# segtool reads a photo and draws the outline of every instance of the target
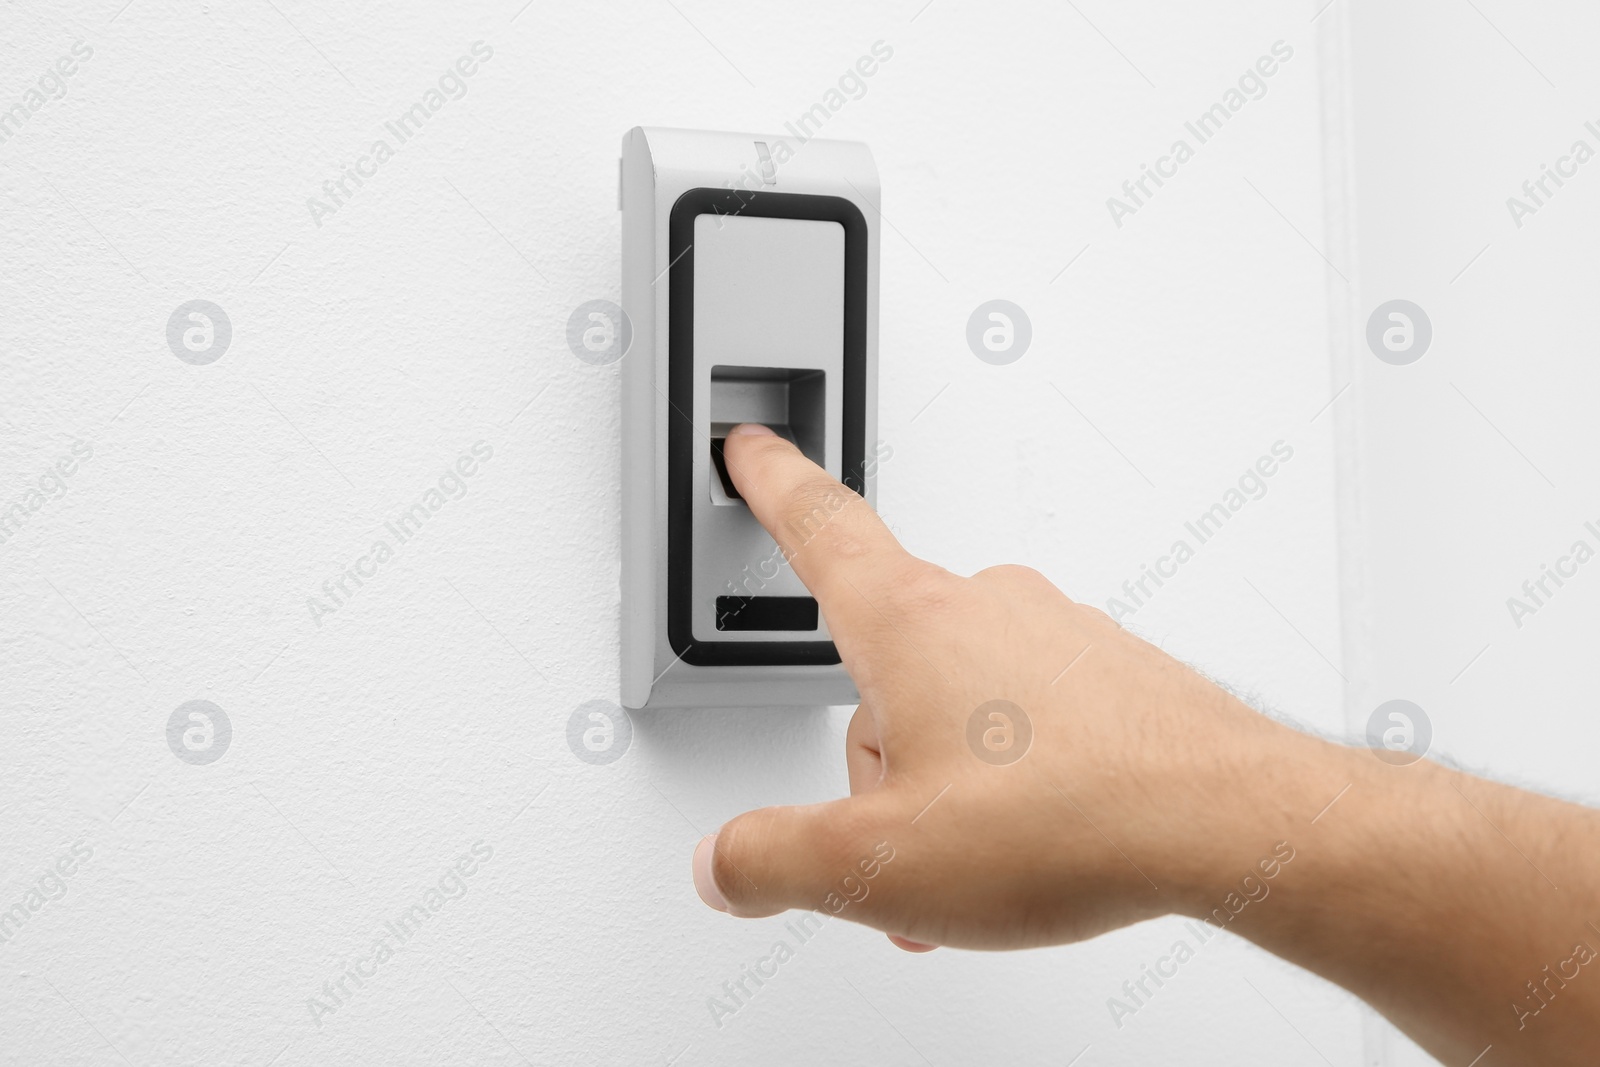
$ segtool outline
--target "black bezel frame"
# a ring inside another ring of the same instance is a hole
[[[686,191],[674,204],[669,216],[668,487],[667,542],[667,635],[673,653],[694,666],[751,665],[834,665],[841,661],[833,641],[697,641],[693,639],[692,570],[692,482],[694,439],[694,264],[693,237],[696,218],[705,214],[829,221],[840,224],[845,234],[841,456],[844,485],[864,497],[868,256],[866,219],[852,201],[836,196],[701,187]]]

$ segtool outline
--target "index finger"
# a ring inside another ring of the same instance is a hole
[[[832,630],[847,632],[857,630],[874,617],[873,593],[912,559],[865,500],[803,455],[792,443],[759,424],[742,424],[731,429],[723,448],[730,477],[757,519],[775,539],[788,562],[822,608]]]

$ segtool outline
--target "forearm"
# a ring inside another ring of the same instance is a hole
[[[901,947],[1021,948],[1083,940],[1139,920],[1177,912],[1218,923],[1360,995],[1451,1066],[1600,1064],[1600,814],[1428,765],[1390,766],[1374,752],[1331,745],[1268,720],[1099,611],[1072,602],[1038,572],[1008,565],[963,578],[907,555],[866,505],[770,430],[740,425],[725,440],[729,470],[744,497],[817,601],[863,699],[847,731],[848,800],[744,813],[696,847],[695,884],[709,905],[748,918],[817,905],[854,869],[875,884],[852,900],[849,917],[887,932]],[[819,498],[847,501],[819,530],[811,526]],[[887,872],[872,858],[876,843],[892,839],[896,859]]]
[[[1240,912],[1231,928],[1263,947],[1357,993],[1443,1061],[1464,1066],[1492,1046],[1477,1067],[1513,1064],[1595,1064],[1600,1056],[1600,812],[1488,782],[1425,761],[1402,768],[1383,763],[1372,754],[1299,736],[1263,746],[1257,788],[1238,810],[1229,859],[1220,863],[1211,895],[1234,890],[1242,857],[1284,839],[1296,853],[1270,883],[1270,896]]]

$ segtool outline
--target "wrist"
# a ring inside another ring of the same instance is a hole
[[[1260,924],[1267,898],[1291,888],[1301,895],[1317,880],[1304,875],[1314,867],[1326,873],[1331,863],[1347,863],[1346,851],[1359,852],[1343,833],[1327,834],[1326,829],[1378,765],[1368,753],[1312,737],[1252,713],[1252,719],[1225,733],[1201,773],[1193,776],[1194,794],[1185,802],[1193,815],[1184,821],[1186,840],[1169,872],[1174,912],[1242,931]]]
[[[1436,927],[1431,915],[1437,905],[1426,883],[1408,874],[1448,842],[1461,840],[1460,805],[1451,805],[1450,770],[1425,761],[1402,767],[1385,763],[1367,749],[1325,741],[1273,724],[1284,735],[1256,747],[1247,763],[1253,774],[1251,787],[1240,791],[1229,833],[1219,836],[1184,913],[1227,929],[1359,993],[1370,973],[1351,969],[1353,946],[1363,946],[1360,959],[1395,968],[1426,950],[1420,934]]]

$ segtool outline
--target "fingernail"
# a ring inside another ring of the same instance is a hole
[[[752,423],[744,423],[736,426],[729,432],[729,436],[749,435],[754,436],[775,436],[774,431],[765,425]]]
[[[728,910],[727,902],[717,887],[713,875],[712,864],[716,835],[708,835],[699,842],[693,856],[693,878],[696,890],[703,902],[713,909],[723,912]]]

